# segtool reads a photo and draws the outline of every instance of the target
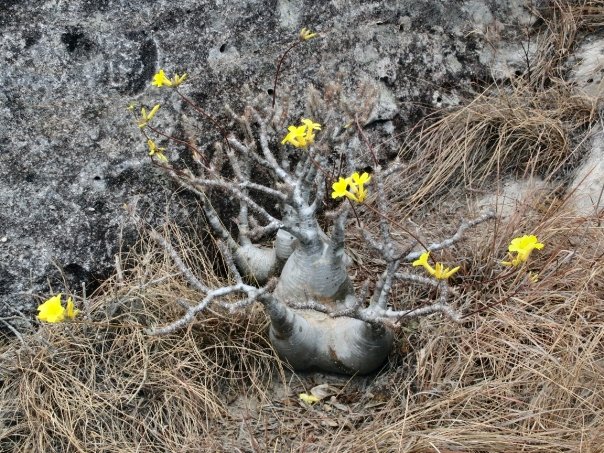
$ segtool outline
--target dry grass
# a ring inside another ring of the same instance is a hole
[[[210,312],[191,328],[176,335],[151,338],[143,332],[144,327],[163,323],[178,316],[181,311],[176,300],[195,301],[196,295],[188,289],[167,257],[149,244],[143,243],[140,248],[144,252],[131,254],[123,265],[128,271],[106,283],[90,307],[89,319],[67,324],[43,325],[39,331],[27,339],[26,346],[8,349],[2,356],[3,382],[0,397],[0,451],[30,452],[97,451],[115,452],[142,451],[218,451],[223,432],[216,427],[229,425],[228,403],[243,394],[266,399],[265,388],[280,372],[265,334],[266,318],[258,311],[237,318]],[[188,262],[200,269],[206,283],[220,285],[205,252],[172,230],[170,239],[179,239]]]
[[[539,12],[544,25],[536,31],[526,31],[531,42],[526,49],[537,48],[533,57],[527,59],[524,73],[512,80],[496,81],[473,99],[427,118],[417,126],[418,133],[403,155],[415,154],[412,164],[422,172],[415,172],[408,178],[399,199],[408,199],[407,208],[414,209],[431,203],[446,192],[457,186],[465,186],[466,190],[477,191],[492,188],[492,182],[508,177],[520,177],[531,175],[552,178],[561,178],[579,160],[572,142],[596,119],[599,100],[576,93],[572,84],[565,79],[568,69],[564,64],[581,37],[590,32],[601,23],[604,12],[604,1],[591,1],[572,2],[553,1],[550,7]]]
[[[437,452],[598,452],[604,440],[604,270],[601,265],[604,248],[604,229],[596,220],[567,217],[561,203],[488,226],[450,253],[463,256],[464,269],[456,285],[462,294],[456,302],[469,315],[461,327],[435,316],[402,330],[389,366],[376,376],[351,378],[308,374],[296,377],[280,368],[266,339],[266,320],[260,312],[234,318],[210,313],[185,332],[165,337],[148,337],[142,327],[174,318],[181,311],[175,299],[195,300],[195,296],[176,275],[168,258],[146,243],[121,281],[113,279],[90,307],[90,319],[66,325],[47,325],[26,340],[26,346],[14,345],[3,353],[2,370],[0,447],[1,451],[112,452],[145,451],[275,451],[360,452],[364,451]],[[541,271],[538,283],[527,283],[526,270],[509,270],[496,263],[504,256],[509,237],[532,230],[547,244],[543,252],[534,255],[530,268]],[[331,395],[313,408],[297,402],[296,394],[323,383],[329,383]],[[181,242],[205,272],[205,281],[220,284],[207,259],[189,240]],[[430,297],[422,291],[396,288],[395,305],[409,304],[409,297]],[[172,230],[171,240],[180,237]]]
[[[506,177],[525,177],[529,175],[558,176],[576,161],[578,156],[573,155],[572,136],[593,121],[595,108],[587,99],[572,95],[568,85],[558,84],[554,87],[536,92],[528,85],[519,80],[514,86],[493,87],[481,94],[469,104],[449,113],[423,130],[419,139],[419,148],[423,151],[416,166],[428,169],[417,189],[408,203],[412,206],[430,202],[458,184],[464,184],[468,190],[484,190],[494,180],[501,180]]]
[[[346,378],[316,373],[293,375],[274,356],[266,335],[267,320],[259,308],[235,317],[209,311],[186,331],[163,337],[147,337],[143,327],[170,321],[183,312],[177,300],[196,301],[196,294],[185,284],[164,252],[145,242],[124,258],[123,271],[105,284],[91,300],[87,318],[73,323],[41,326],[39,331],[4,346],[0,358],[0,450],[19,452],[289,452],[604,452],[604,218],[574,218],[557,192],[505,219],[484,226],[438,259],[463,265],[455,284],[461,296],[454,303],[468,315],[461,327],[434,315],[397,332],[398,342],[385,369],[373,376]],[[552,77],[557,66],[546,67],[545,59],[533,69],[533,80],[494,88],[424,129],[419,142],[425,152],[410,164],[409,180],[417,179],[415,199],[404,199],[399,185],[393,184],[393,213],[411,212],[426,240],[439,239],[454,231],[465,210],[468,187],[484,186],[488,178],[497,184],[505,174],[541,173],[547,178],[559,177],[564,166],[573,160],[577,134],[591,121],[594,107],[571,95],[567,84]],[[559,5],[543,18],[550,29],[542,56],[568,45],[580,31],[602,22],[602,2],[584,2]],[[207,285],[220,285],[219,269],[205,242],[173,229],[165,232]],[[527,281],[527,269],[509,269],[499,265],[511,237],[535,232],[547,247],[532,256],[528,267],[541,275],[537,283]],[[355,280],[360,282],[380,269],[352,227],[348,239],[358,263]],[[394,289],[393,305],[399,309],[422,303],[432,296],[429,291],[401,286]],[[301,404],[296,395],[319,384],[329,384],[326,398],[312,408]],[[376,228],[376,219],[364,213],[367,228]],[[444,197],[445,190],[454,190],[454,197]],[[424,211],[408,211],[423,204]]]

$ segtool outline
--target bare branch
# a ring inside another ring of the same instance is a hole
[[[311,205],[310,204],[310,209],[313,213],[317,211],[324,201],[326,189],[325,180],[324,176],[322,174],[318,174],[315,183],[316,191],[314,199]]]
[[[218,246],[222,254],[225,261],[230,272],[234,277],[237,283],[242,283],[242,277],[234,262],[233,256],[228,248],[222,242],[218,242]]]
[[[431,286],[437,288],[439,285],[439,281],[435,279],[421,276],[414,274],[397,272],[394,277],[399,280],[404,280],[415,283],[427,286]]]
[[[260,289],[241,283],[235,285],[227,286],[208,291],[206,296],[196,305],[188,308],[183,316],[177,320],[163,327],[158,327],[145,330],[150,335],[162,335],[172,333],[186,326],[192,322],[197,314],[203,310],[216,299],[222,297],[238,293],[245,293],[247,297],[240,306],[246,306],[259,298],[266,290]]]
[[[390,228],[388,220],[384,215],[379,216],[379,223],[383,246],[382,249],[382,255],[387,262],[394,260],[394,251],[395,249],[393,241],[390,234]],[[383,179],[381,173],[381,167],[378,166],[375,170],[373,178],[375,182],[377,195],[376,200],[377,205],[380,212],[384,213],[388,212],[387,201],[385,195]]]
[[[435,313],[442,313],[455,322],[461,322],[461,314],[448,305],[438,302],[427,306],[405,311],[383,310],[372,310],[372,308],[364,309],[367,311],[371,310],[369,316],[374,319],[397,319],[396,323],[400,324],[405,321]]]
[[[256,110],[252,110],[252,114],[259,125],[260,129],[259,140],[262,152],[264,157],[276,174],[283,182],[292,187],[294,186],[294,181],[290,174],[281,167],[276,160],[270,148],[268,141],[268,136],[265,121],[260,116]]]
[[[264,226],[258,226],[249,230],[248,236],[251,241],[257,241],[279,230],[282,226],[280,222],[276,223],[272,222]]]
[[[249,207],[265,218],[270,223],[279,223],[281,222],[271,215],[261,206],[248,196],[236,188],[230,187],[228,182],[224,181],[214,181],[213,183],[207,185],[218,187],[231,192],[238,198],[247,202]],[[185,180],[174,173],[174,177],[184,186],[199,195],[204,197],[206,196],[204,192],[195,186],[199,182],[195,179],[191,180]],[[199,183],[198,185],[203,187],[205,184]],[[207,180],[201,180],[202,182]]]
[[[286,301],[287,305],[292,308],[299,310],[312,310],[323,313],[328,314],[332,313],[332,310],[326,306],[315,301],[308,300],[310,301],[300,302]]]
[[[169,242],[156,231],[154,230],[149,230],[149,233],[152,239],[156,241],[169,255],[180,272],[192,286],[201,292],[207,293],[210,289],[198,279],[186,265],[182,260],[180,256]]]
[[[218,187],[224,190],[231,192],[239,198],[250,203],[251,198],[239,189],[249,189],[249,188],[260,191],[279,199],[283,201],[287,200],[287,196],[278,191],[259,184],[252,183],[248,181],[244,181],[240,183],[235,183],[231,181],[226,181],[215,179],[193,178],[191,183],[209,187]],[[254,205],[256,203],[252,201]]]
[[[462,239],[465,232],[468,229],[495,217],[495,213],[492,211],[488,211],[477,218],[470,221],[463,221],[454,235],[442,242],[429,244],[426,248],[426,251],[434,251],[441,250],[450,246]],[[420,251],[412,252],[406,255],[402,260],[407,261],[413,261],[420,257],[424,250]]]
[[[250,189],[262,192],[275,198],[276,198],[282,202],[287,202],[289,196],[279,191],[260,184],[255,183],[248,181],[243,182],[238,185],[242,188]]]
[[[375,303],[376,307],[380,308],[385,309],[392,286],[395,274],[399,266],[399,261],[395,261],[388,263],[386,271],[385,269],[384,276],[379,293],[378,292],[372,303]]]
[[[345,204],[345,208],[341,210],[337,218],[335,219],[331,236],[332,243],[336,249],[340,249],[344,247],[345,232],[345,228],[350,206],[347,204]]]
[[[240,142],[234,137],[230,135],[229,142],[232,147],[243,155],[248,157],[254,160],[255,162],[269,170],[274,174],[274,170],[271,164],[265,159],[264,159],[253,150],[251,150],[245,145]]]

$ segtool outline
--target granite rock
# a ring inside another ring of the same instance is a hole
[[[152,226],[162,222],[167,213],[178,220],[194,214],[171,201],[175,186],[155,169],[146,155],[145,144],[126,106],[131,101],[148,106],[163,103],[155,124],[175,136],[182,133],[181,120],[193,114],[181,101],[150,85],[151,76],[160,68],[191,74],[184,91],[208,111],[223,119],[225,103],[239,109],[254,96],[271,93],[276,60],[304,25],[321,33],[321,38],[310,41],[288,59],[281,74],[278,94],[290,98],[290,118],[296,122],[303,113],[305,94],[310,83],[320,89],[337,78],[350,97],[361,96],[360,85],[371,84],[378,94],[378,102],[369,122],[378,134],[402,133],[435,108],[455,104],[460,98],[472,96],[475,82],[490,79],[492,66],[512,65],[521,34],[515,29],[534,20],[519,0],[495,1],[383,1],[195,0],[134,2],[127,0],[5,0],[0,3],[0,164],[0,317],[9,318],[18,310],[30,316],[35,306],[48,295],[62,290],[80,293],[82,282],[92,289],[96,282],[110,274],[119,245],[129,246],[136,238],[136,229],[129,224],[122,205],[137,203]],[[216,131],[200,119],[200,144],[206,145],[220,138]],[[401,142],[393,139],[384,152],[394,154]],[[180,158],[178,149],[170,153],[170,160]]]

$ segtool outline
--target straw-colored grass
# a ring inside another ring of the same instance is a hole
[[[428,205],[454,187],[463,186],[467,191],[474,192],[492,188],[494,183],[508,177],[524,177],[532,175],[553,179],[563,178],[582,156],[576,154],[576,140],[597,118],[599,99],[582,95],[567,78],[566,60],[581,38],[595,29],[604,17],[604,1],[584,1],[578,2],[553,1],[549,7],[535,13],[540,16],[544,25],[536,30],[526,30],[530,44],[526,44],[527,59],[523,72],[514,79],[494,82],[474,98],[456,107],[434,113],[416,126],[417,134],[413,135],[402,155],[416,155],[412,162],[418,170],[405,179],[399,198],[407,200],[407,208],[414,209],[420,206]],[[529,49],[535,49],[534,55],[529,56]]]
[[[448,113],[444,117],[425,128],[418,139],[421,152],[419,166],[429,169],[410,200],[411,205],[425,201],[431,201],[456,185],[463,184],[470,190],[482,190],[495,180],[501,180],[506,177],[525,177],[529,175],[558,176],[579,158],[573,154],[573,145],[569,140],[594,119],[595,107],[589,100],[572,94],[570,86],[560,84],[536,93],[531,86],[519,81],[515,86],[492,87],[461,108]]]
[[[182,310],[176,299],[193,302],[197,296],[186,286],[168,257],[148,243],[142,243],[137,251],[127,257],[123,266],[126,270],[106,283],[98,296],[92,299],[87,320],[80,315],[78,322],[44,325],[19,348],[9,348],[2,356],[3,382],[0,397],[0,451],[31,452],[68,451],[92,452],[165,451],[216,451],[220,449],[221,428],[229,424],[228,402],[242,395],[263,396],[267,385],[279,376],[279,368],[265,334],[266,319],[259,310],[235,317],[209,311],[191,328],[170,336],[152,337],[145,334],[143,329],[178,316]],[[180,243],[186,260],[197,268],[208,284],[219,285],[221,280],[214,273],[211,262],[201,249],[188,240]],[[184,239],[173,228],[170,240]]]
[[[0,395],[0,451],[79,451],[83,452],[174,451],[263,451],[540,452],[600,452],[604,434],[604,273],[601,263],[604,250],[604,229],[596,219],[573,218],[557,208],[488,225],[445,255],[449,261],[458,256],[464,267],[456,285],[461,294],[455,302],[468,315],[461,327],[435,315],[400,331],[390,364],[378,376],[347,378],[310,373],[297,377],[281,368],[268,343],[265,317],[259,310],[233,318],[210,311],[187,330],[166,337],[148,337],[142,328],[174,318],[182,311],[175,298],[194,301],[195,295],[176,274],[168,258],[149,244],[143,244],[127,272],[109,282],[90,307],[90,319],[67,324],[45,325],[22,345],[16,343],[2,354],[3,382]],[[526,280],[527,269],[510,269],[499,265],[511,236],[535,231],[547,246],[533,255],[529,267],[541,274],[538,283]],[[311,408],[299,403],[296,394],[326,382],[332,395]],[[393,302],[397,308],[418,304],[431,296],[424,291],[398,287]],[[208,260],[189,240],[180,242],[188,247],[207,283],[220,284]],[[170,238],[180,238],[173,229]]]

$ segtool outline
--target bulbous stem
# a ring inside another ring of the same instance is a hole
[[[329,241],[319,240],[318,244],[310,243],[300,243],[284,265],[280,278],[274,293],[275,297],[284,302],[291,301],[298,303],[302,303],[309,300],[315,300],[334,309],[346,309],[344,302],[348,296],[354,295],[353,286],[347,274],[343,259],[343,254],[341,250],[335,250]]]
[[[294,236],[282,229],[278,229],[274,245],[277,259],[282,261],[284,263],[291,255],[294,251],[297,244],[297,240]]]
[[[269,279],[276,275],[279,271],[282,265],[283,261],[278,260],[274,248],[261,248],[250,243],[243,246],[238,247],[233,255],[233,259],[240,273],[247,279],[261,286],[267,283]]]
[[[271,315],[272,322],[270,332],[271,341],[281,358],[285,360],[296,370],[319,369],[323,371],[347,374],[366,374],[375,370],[384,363],[392,347],[393,337],[390,331],[380,326],[374,326],[354,318],[332,318],[312,310],[304,310],[297,313],[291,309],[275,323]]]

